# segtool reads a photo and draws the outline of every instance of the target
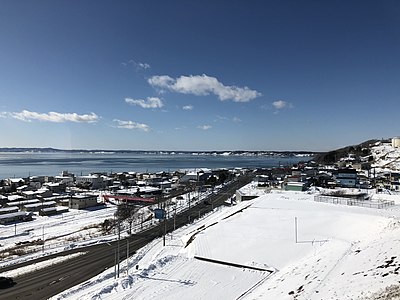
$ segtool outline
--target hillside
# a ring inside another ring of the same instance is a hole
[[[360,143],[360,144],[348,146],[338,149],[323,153],[315,154],[314,161],[321,164],[332,164],[338,162],[342,158],[348,157],[351,153],[357,160],[361,157],[365,157],[371,154],[371,149],[376,143],[381,140],[373,139]]]

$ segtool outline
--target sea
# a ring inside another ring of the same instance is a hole
[[[51,176],[60,175],[62,171],[67,171],[76,175],[86,175],[97,172],[109,173],[126,172],[149,172],[153,173],[163,171],[171,172],[178,170],[189,170],[205,168],[211,169],[226,168],[268,168],[282,166],[290,166],[301,161],[306,161],[311,159],[311,157],[294,156],[260,155],[214,155],[198,153],[149,153],[91,152],[52,152],[48,153],[38,152],[0,152],[0,179],[47,175],[45,176]]]

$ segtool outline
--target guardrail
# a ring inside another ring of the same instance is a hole
[[[320,195],[316,195],[315,197],[314,195],[314,201],[319,202],[329,203],[342,205],[355,206],[365,207],[372,208],[381,209],[396,205],[394,201],[384,200],[378,202],[374,202],[367,200],[358,200],[349,198],[341,197],[324,196]]]

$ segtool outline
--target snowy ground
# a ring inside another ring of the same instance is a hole
[[[0,254],[1,258],[0,267],[2,267],[31,259],[35,257],[43,256],[75,247],[79,244],[90,243],[94,243],[105,238],[112,240],[114,235],[104,237],[100,230],[99,226],[107,218],[112,218],[117,208],[113,205],[108,205],[98,209],[89,211],[85,210],[71,210],[61,215],[46,217],[48,216],[36,216],[33,221],[7,225],[0,225]],[[45,242],[44,247],[41,243],[44,237]]]
[[[390,144],[386,144],[378,142],[375,146],[371,148],[372,153],[375,162],[373,166],[376,167],[376,171],[379,172],[388,171],[386,172],[395,171],[400,171],[400,148],[395,148]]]
[[[53,299],[259,299],[368,299],[372,294],[392,285],[399,285],[400,254],[400,210],[398,206],[385,210],[344,206],[314,202],[313,196],[305,193],[284,192],[267,194],[262,192],[259,198],[230,207],[221,208],[199,221],[176,231],[168,237],[166,247],[162,247],[162,240],[155,240],[122,264],[123,276],[115,280],[112,268],[86,282],[57,295]],[[297,220],[297,243],[295,231],[295,220]]]
[[[106,233],[102,232],[101,225],[105,219],[113,219],[116,211],[116,206],[111,203],[88,210],[78,210],[70,209],[70,211],[60,215],[50,216],[35,216],[33,221],[7,225],[0,225],[0,268],[30,260],[34,258],[45,256],[66,250],[87,245],[111,241],[117,238],[116,230]],[[197,202],[202,200],[211,192],[205,192],[200,194],[192,192],[182,195],[179,199],[173,198],[170,202],[174,204],[169,206],[169,213],[171,217],[175,210],[175,206],[177,213],[188,208],[189,198],[197,197]],[[143,220],[152,219],[141,224],[141,219],[139,216],[134,224],[133,233],[149,227],[158,224],[153,218],[153,207],[144,207],[139,211],[139,215],[143,213]],[[122,223],[122,237],[127,236],[128,224]],[[192,206],[196,201],[191,200]],[[44,246],[41,242],[45,240]]]

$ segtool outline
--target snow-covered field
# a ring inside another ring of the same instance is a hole
[[[75,247],[79,244],[91,243],[95,243],[105,239],[114,239],[116,235],[110,235],[106,238],[101,232],[99,226],[107,218],[112,218],[117,208],[113,205],[107,205],[100,209],[89,211],[72,210],[57,216],[36,216],[34,221],[19,223],[15,225],[0,225],[0,257],[1,255],[0,267],[25,261],[33,258],[47,255]],[[40,244],[44,238],[45,244]]]
[[[369,299],[372,294],[392,285],[399,285],[400,253],[400,210],[398,206],[383,210],[313,202],[313,195],[303,193],[281,192],[265,194],[256,199],[240,203],[236,206],[219,208],[213,213],[195,223],[179,229],[167,238],[167,245],[163,248],[161,240],[156,240],[140,250],[126,262],[122,263],[122,276],[115,280],[113,270],[109,269],[89,281],[56,295],[53,299],[275,299]]]
[[[106,233],[102,231],[101,225],[105,219],[113,219],[116,211],[116,206],[108,202],[106,205],[97,207],[87,210],[77,210],[71,209],[61,215],[49,216],[41,216],[35,215],[33,221],[7,225],[0,225],[0,268],[30,260],[36,258],[71,249],[88,245],[107,242],[117,239],[117,235],[116,228],[110,232]],[[191,198],[192,206],[196,202],[202,201],[210,192],[204,192],[199,195],[193,192],[182,195],[179,199],[174,198],[170,201],[175,204],[169,206],[169,215],[172,215],[176,211],[177,213],[188,208],[189,198]],[[133,225],[132,231],[136,232],[154,225],[158,224],[156,220],[152,219],[153,215],[152,207],[143,207],[138,212],[138,216]],[[129,225],[125,222],[121,224],[121,237],[128,236]],[[194,196],[199,196],[196,201],[192,201]],[[149,221],[141,222],[142,219]],[[46,242],[42,244],[43,239]]]

